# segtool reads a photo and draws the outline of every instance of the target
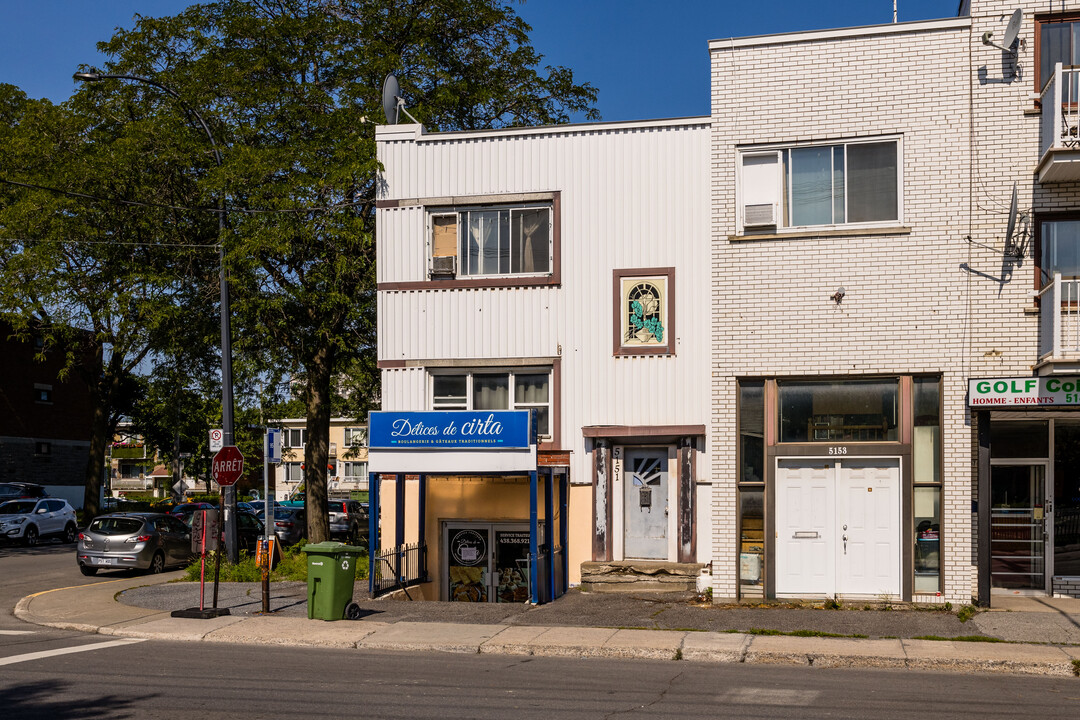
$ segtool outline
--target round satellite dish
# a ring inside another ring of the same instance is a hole
[[[1014,181],[1013,187],[1005,241],[1006,251],[1014,251],[1014,245],[1013,240],[1015,232],[1018,209],[1018,200],[1017,183]]]
[[[387,123],[393,125],[398,123],[398,96],[400,91],[398,81],[394,75],[391,73],[386,76],[384,81],[382,98],[383,102],[383,107]]]
[[[1016,41],[1021,27],[1023,15],[1022,9],[1017,8],[1012,15],[1008,23],[1003,40],[1003,47],[1011,49]]]

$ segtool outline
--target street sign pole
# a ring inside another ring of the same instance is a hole
[[[266,551],[263,556],[264,564],[262,568],[262,610],[265,614],[270,612],[269,599],[270,594],[269,579],[272,558],[270,537],[274,522],[268,485],[269,464],[281,462],[281,430],[276,428],[266,428],[264,436],[264,463],[263,472],[264,488],[263,492],[264,504],[264,537],[266,544]]]

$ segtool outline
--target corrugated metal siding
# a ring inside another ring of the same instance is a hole
[[[591,425],[708,424],[709,382],[709,126],[703,121],[678,126],[564,131],[528,136],[491,136],[380,143],[380,157],[386,169],[383,197],[391,199],[550,191],[561,191],[561,287],[495,289],[383,291],[379,293],[379,360],[406,360],[547,357],[562,357],[562,446],[573,451],[574,474],[587,473],[581,427]],[[676,357],[612,357],[612,270],[675,266]],[[379,282],[413,282],[426,280],[425,211],[418,207],[379,210]],[[385,409],[427,409],[425,372],[383,371]],[[699,456],[699,478],[709,478],[708,455]]]

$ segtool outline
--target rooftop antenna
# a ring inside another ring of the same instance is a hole
[[[415,123],[420,124],[405,108],[405,103],[404,99],[400,97],[400,90],[398,82],[395,76],[391,73],[385,77],[382,93],[384,113],[388,124],[393,125],[398,124],[400,113],[403,113]]]
[[[990,41],[993,36],[993,32],[988,31],[983,33],[981,42],[985,45],[994,47],[1013,56],[1015,58],[1017,54],[1017,40],[1023,17],[1022,8],[1017,8],[1013,13],[1007,25],[1003,39],[1002,46]]]
[[[897,23],[897,0],[893,0],[893,24]]]

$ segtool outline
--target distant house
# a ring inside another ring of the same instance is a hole
[[[44,348],[44,338],[17,339],[9,323],[0,322],[0,481],[32,482],[46,486],[50,494],[67,499],[76,507],[82,506],[89,453],[91,429],[91,403],[87,387],[75,375],[60,381],[59,376],[64,363],[64,352],[59,349],[51,349],[41,361],[37,356]]]
[[[106,494],[113,497],[122,497],[126,495],[150,493],[156,498],[166,498],[173,494],[175,468],[164,462],[159,450],[146,444],[141,436],[131,433],[128,423],[121,423],[107,451],[107,466]],[[185,463],[181,460],[179,471],[185,487],[183,494],[220,491],[218,485],[211,480],[209,490],[204,480],[195,477],[186,471]]]
[[[347,498],[353,493],[366,493],[368,489],[368,424],[349,418],[331,418],[327,472],[328,496]],[[270,421],[270,424],[283,429],[282,463],[274,470],[274,494],[277,499],[285,499],[301,490],[304,472],[304,455],[307,438],[306,418],[286,418]]]

